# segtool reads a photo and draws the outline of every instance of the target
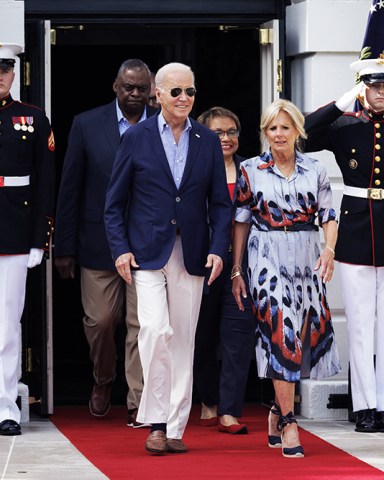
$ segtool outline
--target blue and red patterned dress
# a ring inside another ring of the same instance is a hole
[[[297,152],[295,170],[288,181],[275,164],[269,151],[258,157],[251,158],[241,163],[238,196],[238,206],[235,217],[236,222],[250,223],[248,242],[250,288],[257,320],[256,337],[256,358],[259,377],[277,379],[294,382],[304,377],[319,379],[337,374],[341,368],[324,284],[320,278],[320,271],[315,271],[314,267],[321,253],[320,237],[315,220],[320,226],[331,220],[337,220],[332,204],[332,194],[325,167],[316,160]],[[301,330],[308,317],[307,338],[301,339]],[[289,231],[284,231],[283,227],[288,227]]]

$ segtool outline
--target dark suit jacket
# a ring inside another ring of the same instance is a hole
[[[174,245],[177,229],[180,229],[186,270],[193,275],[205,275],[206,271],[205,265],[208,253],[213,253],[225,258],[230,240],[231,218],[232,204],[228,194],[223,157],[219,139],[216,134],[191,119],[192,127],[189,134],[189,149],[183,176],[179,189],[175,185],[160,137],[156,115],[128,130],[124,136],[118,151],[107,195],[105,218],[107,234],[113,258],[118,258],[122,253],[132,252],[141,269],[160,269],[167,263]],[[128,221],[124,223],[124,216],[128,205]]]
[[[75,256],[78,264],[88,268],[103,270],[115,270],[105,233],[104,216],[105,197],[116,154],[120,141],[120,137],[116,112],[116,99],[112,102],[75,116],[70,133],[62,174],[56,213],[57,217],[55,237],[55,256],[61,256],[68,255]],[[157,110],[147,106],[147,116],[153,115]]]

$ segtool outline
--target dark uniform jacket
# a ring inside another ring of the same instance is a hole
[[[343,177],[344,185],[366,189],[371,188],[384,188],[384,159],[382,158],[384,150],[384,114],[374,114],[366,110],[344,113],[337,108],[334,102],[306,116],[305,129],[309,136],[304,150],[311,152],[325,149],[333,152]],[[340,221],[336,251],[336,260],[346,263],[377,266],[384,266],[384,200],[374,200],[343,195],[341,206]]]
[[[55,179],[54,150],[54,139],[49,122],[44,112],[36,106],[25,104],[14,100],[10,95],[0,100],[0,207],[1,217],[0,240],[0,254],[28,254],[31,248],[36,248],[48,251],[53,221]],[[30,184],[21,186],[4,186],[4,177],[22,177],[30,175]]]
[[[78,264],[84,267],[99,270],[107,270],[111,271],[115,269],[106,236],[104,221],[104,210],[106,193],[120,139],[116,108],[116,99],[110,103],[82,113],[74,117],[69,137],[62,173],[56,215],[56,224],[54,240],[54,256],[75,256]],[[147,117],[159,110],[147,107]]]

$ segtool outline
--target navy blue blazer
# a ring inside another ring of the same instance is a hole
[[[104,217],[105,198],[107,189],[120,139],[116,110],[116,99],[110,103],[82,113],[74,117],[69,137],[62,173],[56,213],[56,225],[54,239],[54,256],[75,256],[78,264],[88,268],[102,270],[115,270],[105,232]],[[147,116],[153,115],[157,110],[147,106]]]
[[[190,118],[192,127],[189,133],[189,149],[183,176],[179,189],[175,185],[161,140],[158,125],[158,114],[129,129],[124,135],[117,154],[106,199],[105,220],[107,235],[113,258],[116,260],[121,254],[132,252],[141,269],[159,269],[165,266],[171,254],[178,229],[180,229],[185,267],[189,274],[203,276],[207,273],[205,266],[208,253],[214,253],[225,259],[230,239],[232,202],[229,197],[221,146],[216,134]]]

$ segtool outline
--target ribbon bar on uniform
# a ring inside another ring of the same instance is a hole
[[[380,188],[363,188],[348,186],[344,186],[344,192],[343,190],[344,195],[374,200],[383,200],[384,198],[384,190]]]
[[[30,176],[28,175],[26,176],[0,176],[0,187],[10,187],[25,186],[30,184]]]

